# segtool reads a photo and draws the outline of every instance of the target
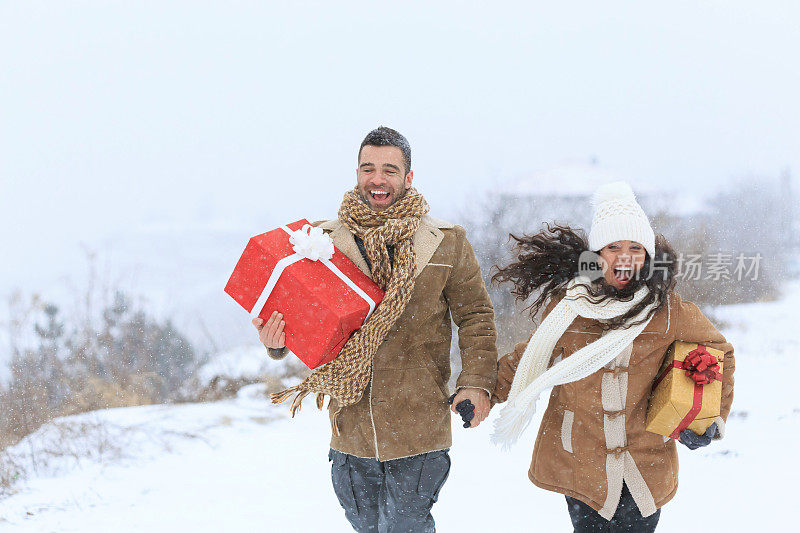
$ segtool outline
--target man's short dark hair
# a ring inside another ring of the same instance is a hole
[[[406,167],[405,174],[409,172],[411,168],[411,149],[408,140],[401,134],[395,130],[384,126],[380,126],[367,134],[360,146],[358,154],[359,162],[360,156],[364,146],[393,146],[399,148],[403,155],[404,163]]]

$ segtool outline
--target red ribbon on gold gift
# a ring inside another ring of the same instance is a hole
[[[681,431],[687,428],[699,413],[702,407],[703,386],[715,380],[722,381],[717,358],[708,352],[706,346],[700,345],[695,349],[690,351],[682,361],[674,361],[663,370],[653,386],[654,390],[668,373],[674,368],[685,370],[685,374],[694,381],[693,404],[689,411],[669,437],[678,439]]]
[[[689,352],[682,363],[682,368],[686,369],[686,375],[693,379],[696,384],[703,385],[707,384],[714,380],[721,380],[721,376],[719,372],[719,364],[717,358],[709,353],[704,345],[699,345],[696,349]]]

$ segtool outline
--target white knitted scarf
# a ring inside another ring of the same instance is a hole
[[[607,300],[601,303],[594,303],[586,299],[589,295],[586,287],[590,282],[587,278],[577,277],[569,282],[565,296],[544,319],[530,340],[518,365],[506,405],[494,423],[494,432],[490,440],[508,449],[515,443],[530,423],[535,412],[536,401],[543,391],[554,386],[579,380],[589,376],[611,361],[646,328],[650,318],[640,324],[623,329],[612,329],[598,339],[565,358],[548,369],[551,356],[557,342],[577,316],[600,320],[608,320],[622,315],[642,300],[650,289],[643,287],[636,291],[631,301]],[[655,304],[651,304],[629,321],[634,323],[646,316]]]

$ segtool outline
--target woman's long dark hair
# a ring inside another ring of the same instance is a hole
[[[515,241],[516,261],[503,268],[497,266],[491,281],[497,283],[510,282],[514,285],[511,291],[518,301],[524,301],[534,293],[539,293],[529,307],[532,316],[536,314],[549,299],[565,289],[568,282],[578,275],[581,254],[589,250],[588,241],[583,231],[563,225],[545,223],[545,229],[532,236],[509,236]],[[676,252],[662,235],[657,235],[655,242],[655,262],[647,252],[645,262],[636,275],[625,287],[618,289],[606,283],[603,277],[586,286],[592,303],[601,303],[610,298],[629,302],[640,287],[646,286],[649,290],[644,299],[621,316],[602,322],[605,329],[627,328],[644,322],[666,305],[668,295],[675,287]],[[643,318],[634,322],[627,322],[653,303],[655,307]]]

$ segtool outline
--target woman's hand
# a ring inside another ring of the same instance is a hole
[[[513,352],[501,357],[498,361],[498,369],[496,386],[491,399],[491,404],[501,403],[506,401],[510,392],[511,387],[519,360],[517,353]]]
[[[713,438],[717,432],[717,427],[716,423],[712,423],[703,435],[699,435],[689,429],[683,430],[680,434],[679,442],[687,446],[691,451],[709,445]]]

